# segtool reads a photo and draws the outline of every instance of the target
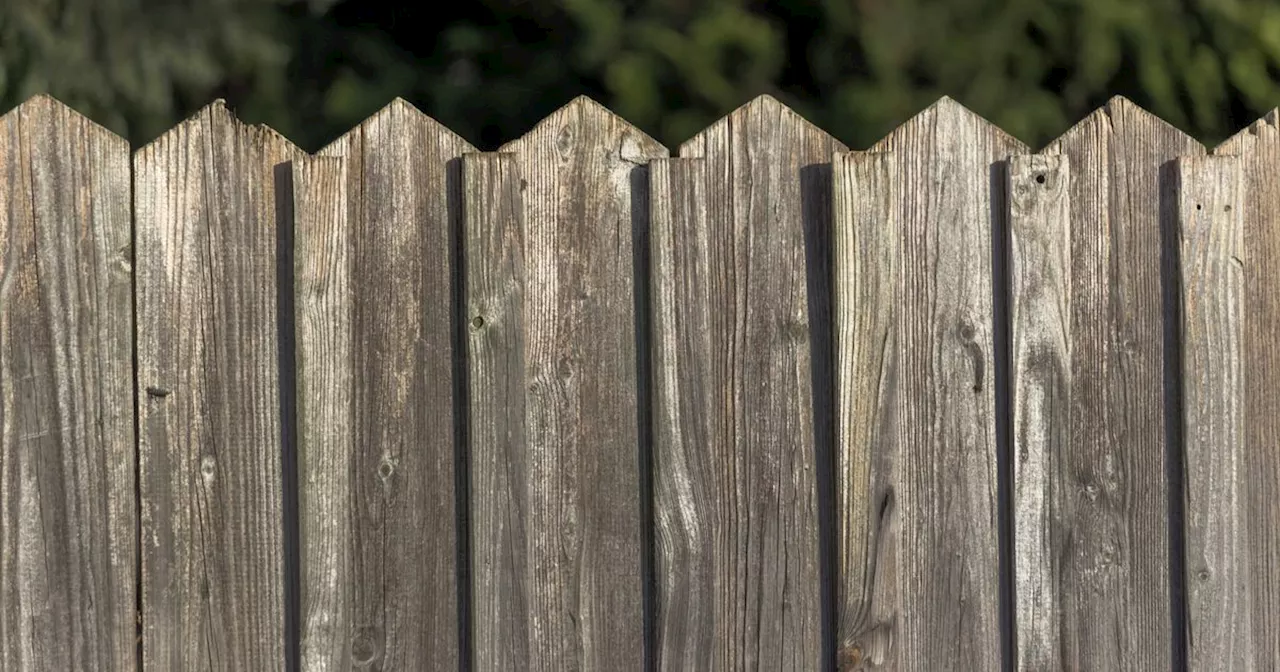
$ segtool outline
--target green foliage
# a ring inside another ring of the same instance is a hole
[[[1118,93],[1207,142],[1217,142],[1280,102],[1280,7],[1269,0],[577,0],[471,0],[449,4],[362,0],[7,0],[0,2],[0,108],[6,109],[44,90],[137,142],[151,138],[215,96],[227,97],[245,120],[267,123],[314,151],[399,95],[487,150],[515,137],[577,94],[588,93],[672,147],[758,94],[772,93],[845,142],[865,148],[945,93],[1034,146],[1042,145]]]
[[[273,0],[29,0],[0,1],[0,109],[7,109],[38,93],[48,93],[117,132],[134,137],[153,137],[177,121],[185,101],[208,95],[220,83],[240,72],[284,67],[290,49],[275,36],[278,16]]]

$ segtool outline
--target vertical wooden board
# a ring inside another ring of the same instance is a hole
[[[464,158],[464,200],[473,205],[464,212],[465,285],[465,316],[468,321],[468,439],[473,448],[470,467],[472,500],[470,513],[473,578],[473,638],[476,643],[473,667],[478,670],[525,669],[536,632],[532,630],[530,556],[528,527],[535,522],[530,516],[531,454],[526,443],[525,369],[524,288],[524,235],[521,179],[514,154],[470,154]]]
[[[882,400],[874,417],[866,420],[887,438],[884,445],[841,444],[843,470],[837,488],[844,494],[868,490],[862,474],[884,462],[893,466],[875,486],[881,498],[862,510],[841,512],[848,516],[889,514],[893,536],[876,542],[897,546],[878,553],[897,560],[896,568],[876,568],[897,578],[898,609],[875,625],[889,627],[864,645],[864,654],[880,647],[874,641],[889,638],[892,649],[884,655],[899,669],[998,669],[1002,663],[998,494],[996,341],[993,287],[995,236],[1003,229],[1004,193],[998,171],[1005,157],[1024,150],[1022,144],[945,97],[871,149],[895,153],[897,246],[901,255],[891,333],[894,350],[881,370],[850,371],[843,362],[838,389],[857,389],[858,377],[884,375],[878,386]],[[843,297],[869,279],[871,271],[864,266],[862,271],[845,272],[835,278]],[[863,531],[844,529],[840,548],[857,549],[867,544]],[[851,227],[860,216],[856,209],[836,216]],[[846,661],[856,658],[846,650],[839,655]],[[845,592],[861,590],[861,586],[844,586]]]
[[[353,241],[348,224],[346,177],[341,157],[306,157],[291,162],[291,176],[294,222],[294,272],[297,404],[296,408],[300,557],[300,665],[307,672],[352,668],[355,574],[352,561],[355,553],[351,499],[354,455],[356,451],[354,389],[356,376],[352,335],[353,291],[351,274]]]
[[[702,381],[731,381],[724,344],[732,323],[732,296],[726,292],[725,255],[727,245],[715,243],[709,227],[704,160],[676,158],[651,162],[651,327],[653,350],[653,422],[655,477],[656,570],[659,619],[656,660],[661,669],[717,669],[729,667],[731,616],[735,608],[731,569],[721,565],[726,550],[723,531],[717,533],[717,522],[724,526],[733,503],[733,491],[723,479],[731,464],[719,460],[733,454],[733,431],[729,412],[708,412],[731,403],[732,387]]]
[[[1176,156],[1203,154],[1205,149],[1189,137],[1122,98],[1116,98],[1047,147],[1044,154],[1067,156],[1073,175],[1069,189],[1071,208],[1071,441],[1055,467],[1059,484],[1049,505],[1056,513],[1050,546],[1061,549],[1057,582],[1059,633],[1064,663],[1070,669],[1104,669],[1121,662],[1145,669],[1167,669],[1173,664],[1170,548],[1166,450],[1177,443],[1176,390],[1178,363],[1169,357],[1177,331],[1174,293],[1162,281],[1162,266],[1169,265],[1169,246],[1162,257],[1162,238],[1169,235],[1172,207],[1163,171]]]
[[[527,623],[521,644],[496,639],[499,629],[478,630],[474,644],[477,660],[498,661],[516,651],[528,651],[522,670],[638,669],[643,665],[642,519],[633,260],[634,239],[647,223],[644,163],[667,153],[665,149],[596,103],[580,97],[546,119],[521,139],[504,146],[521,178],[518,217],[523,229],[520,333],[496,348],[522,346],[523,371],[511,368],[511,352],[494,352],[509,363],[488,377],[469,379],[471,391],[490,386],[511,391],[510,376],[520,376],[525,413],[522,434],[483,436],[492,443],[470,442],[477,468],[510,464],[517,482],[507,475],[506,492],[473,492],[473,507],[481,511],[494,504],[479,501],[494,496],[519,518],[523,536],[505,527],[476,527],[473,543],[477,557],[502,557],[514,565],[506,568],[476,564],[473,582],[476,613],[497,609],[522,611],[508,618]],[[491,247],[464,250],[465,267],[498,274],[484,280],[469,271],[467,306],[485,305],[499,298],[485,293],[509,280],[510,266],[476,258]],[[511,205],[492,204],[491,199],[512,198],[505,185],[497,194],[467,193],[464,208],[479,225]],[[475,481],[499,483],[492,474],[475,474]],[[472,412],[472,424],[484,420]]]
[[[464,141],[402,100],[395,101],[320,153],[345,158],[346,236],[350,236],[350,282],[341,299],[351,303],[352,385],[354,451],[348,465],[350,491],[332,495],[344,497],[353,517],[353,557],[351,632],[351,664],[377,670],[456,668],[461,658],[458,589],[459,514],[455,485],[458,444],[455,411],[454,235],[461,222],[459,184],[450,162],[472,148]]]
[[[1280,659],[1280,563],[1280,449],[1280,396],[1275,391],[1275,382],[1280,375],[1280,267],[1280,180],[1276,180],[1276,167],[1280,165],[1280,112],[1275,111],[1215,149],[1214,154],[1237,155],[1240,163],[1239,210],[1242,247],[1236,254],[1241,266],[1243,299],[1239,351],[1243,407],[1235,411],[1243,416],[1243,498],[1236,502],[1243,510],[1234,521],[1246,541],[1250,602],[1249,625],[1253,655],[1249,662],[1258,669],[1266,669]],[[1188,547],[1188,572],[1198,559]],[[1198,576],[1188,576],[1188,585],[1194,585]]]
[[[187,669],[231,670],[284,668],[285,647],[281,406],[277,311],[277,206],[274,172],[276,166],[302,153],[269,129],[243,126],[219,100],[134,154],[139,450],[141,489],[143,663],[146,670]]]
[[[1177,162],[1177,221],[1179,229],[1182,302],[1182,376],[1186,506],[1185,510],[1188,668],[1192,670],[1255,670],[1250,616],[1253,588],[1250,581],[1246,462],[1244,436],[1242,350],[1243,269],[1239,158],[1233,156],[1184,157]]]
[[[1058,513],[1051,504],[1065,484],[1057,464],[1071,446],[1071,381],[1070,322],[1071,294],[1070,205],[1067,196],[1071,179],[1068,158],[1058,155],[1026,155],[1011,157],[1008,173],[1011,359],[1010,370],[1013,553],[1016,668],[1020,670],[1064,670],[1058,621],[1059,599],[1057,582],[1064,542],[1052,533],[1059,527]]]
[[[133,316],[129,154],[126,142],[48,97],[40,95],[0,118],[0,670],[136,669],[135,569],[137,558],[134,409],[132,387]]]
[[[656,212],[652,243],[655,391],[655,503],[658,585],[658,664],[664,669],[816,669],[825,663],[821,555],[826,549],[819,539],[818,471],[831,469],[829,382],[829,253],[831,156],[846,148],[771,97],[761,96],[681,146],[681,160],[663,167],[654,182],[651,201]]]
[[[894,154],[854,152],[836,156],[833,171],[834,252],[834,308],[837,422],[836,427],[837,466],[841,487],[837,491],[838,579],[837,665],[843,671],[866,669],[896,669],[895,628],[899,625],[898,556],[899,516],[893,490],[895,406],[897,371],[896,309],[900,301],[903,215],[898,187],[899,168]]]

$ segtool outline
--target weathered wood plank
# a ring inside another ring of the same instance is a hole
[[[473,636],[476,643],[474,666],[477,670],[523,669],[528,661],[533,634],[529,595],[529,498],[531,456],[527,445],[525,393],[524,260],[525,233],[519,169],[514,154],[469,154],[463,164],[465,202],[475,205],[466,210],[464,228],[466,317],[469,321],[468,351],[469,409],[468,436],[473,449],[471,465],[471,527],[474,575]]]
[[[876,558],[896,559],[897,566],[875,569],[897,579],[897,612],[879,617],[860,641],[841,643],[862,649],[861,657],[876,656],[887,637],[894,650],[884,654],[896,669],[960,670],[999,669],[1002,663],[999,537],[993,257],[996,233],[1003,230],[1003,181],[996,179],[1000,161],[1025,149],[1021,144],[946,97],[873,147],[872,152],[894,152],[896,202],[891,203],[901,257],[890,336],[892,352],[861,364],[840,364],[838,390],[865,388],[862,377],[879,377],[875,415],[858,421],[885,438],[880,445],[842,442],[837,449],[845,452],[837,486],[843,500],[874,487],[877,499],[843,515],[877,517],[864,524],[875,527],[888,518],[891,535],[876,539]],[[848,266],[834,279],[842,296],[853,297],[883,270],[862,265]],[[838,543],[843,557],[866,557],[866,529],[844,525]],[[846,210],[836,213],[837,230],[866,224],[860,209],[846,199]],[[860,656],[848,647],[838,654],[847,663]],[[845,594],[860,594],[864,586],[842,586]],[[837,398],[842,407],[855,403],[847,393]],[[877,475],[873,487],[865,480],[869,471]],[[853,412],[841,407],[841,418]],[[856,370],[848,366],[882,367]]]
[[[473,363],[470,390],[495,387],[477,400],[482,404],[516,387],[509,377],[518,377],[523,397],[502,402],[524,405],[524,429],[472,437],[470,445],[476,469],[512,469],[508,476],[473,473],[473,483],[507,487],[508,491],[473,491],[473,508],[486,516],[502,505],[511,526],[476,526],[472,544],[477,558],[503,558],[503,564],[476,563],[472,581],[476,616],[491,620],[475,632],[476,661],[495,662],[528,651],[519,668],[533,670],[639,669],[643,664],[642,534],[633,255],[634,237],[648,222],[643,162],[667,153],[665,149],[596,103],[580,97],[540,123],[525,137],[504,146],[521,178],[519,204],[491,202],[514,197],[509,167],[480,163],[474,180],[490,180],[495,193],[468,192],[463,210],[476,217],[467,226],[478,248],[463,251],[469,283],[465,305],[472,309],[515,310],[502,294],[518,283],[523,308],[516,324],[510,314],[498,314],[499,335],[488,341],[473,332],[470,343],[488,348],[485,362]],[[511,279],[515,264],[477,255],[494,254],[496,231],[480,232],[476,226],[501,226],[509,232],[518,220],[522,229],[522,277]],[[516,643],[497,637],[525,622]],[[491,621],[496,610],[513,611],[506,626]],[[487,420],[472,412],[471,426]]]
[[[902,283],[900,275],[902,208],[896,180],[900,173],[893,153],[853,153],[836,156],[834,167],[834,278],[834,308],[837,418],[836,445],[841,488],[837,492],[839,578],[836,591],[840,594],[837,632],[838,670],[895,669],[894,629],[898,626],[901,602],[898,590],[898,513],[892,488],[895,451],[891,407],[896,403],[897,349],[896,314]]]
[[[1067,669],[1110,669],[1120,661],[1131,668],[1168,669],[1174,664],[1171,640],[1173,609],[1170,587],[1170,514],[1166,466],[1166,446],[1178,445],[1176,386],[1179,364],[1170,354],[1177,332],[1175,295],[1162,282],[1162,270],[1170,261],[1162,256],[1162,239],[1171,229],[1173,204],[1161,168],[1178,155],[1204,154],[1204,148],[1189,137],[1120,97],[1053,142],[1043,153],[1068,157],[1072,173],[1068,197],[1071,204],[1071,443],[1055,467],[1059,484],[1048,505],[1055,513],[1051,547],[1063,549],[1057,581],[1059,636]]]
[[[281,409],[277,309],[277,244],[275,166],[302,153],[268,128],[242,126],[219,100],[134,155],[138,395],[141,494],[143,661],[145,669],[267,670],[285,667]]]
[[[450,162],[473,149],[464,141],[402,100],[397,100],[320,152],[325,156],[344,156],[347,210],[342,232],[350,259],[348,284],[327,287],[334,299],[351,305],[351,409],[333,408],[351,420],[355,445],[347,465],[331,467],[350,470],[348,491],[328,490],[326,494],[343,498],[352,515],[353,558],[349,621],[350,665],[388,670],[455,669],[461,657],[458,588],[459,513],[455,485],[458,445],[455,405],[454,237],[460,224],[460,182]],[[314,586],[332,597],[338,586]],[[304,564],[324,558],[304,557]],[[302,511],[304,518],[319,512]]]
[[[294,273],[297,405],[296,410],[300,556],[300,660],[303,671],[350,669],[355,663],[352,658],[355,577],[354,564],[355,546],[351,498],[356,447],[354,390],[356,378],[353,335],[352,238],[349,227],[345,169],[340,157],[308,157],[291,162],[291,176],[294,224]]]
[[[824,664],[818,490],[818,471],[832,468],[829,392],[821,382],[829,373],[830,285],[827,237],[831,226],[830,161],[844,147],[769,96],[762,96],[682,145],[679,160],[659,168],[652,186],[653,221],[654,447],[658,586],[658,664],[664,669],[817,669]]]
[[[1256,669],[1266,669],[1280,659],[1280,565],[1280,449],[1280,394],[1276,394],[1275,382],[1280,376],[1280,280],[1280,180],[1275,179],[1280,160],[1280,112],[1273,111],[1214,150],[1215,154],[1238,155],[1241,169],[1238,206],[1243,245],[1236,255],[1242,261],[1243,297],[1240,353],[1244,404],[1238,412],[1243,414],[1245,491],[1242,502],[1244,519],[1235,522],[1245,528],[1251,612],[1249,618],[1253,651],[1252,664]],[[1188,570],[1196,557],[1188,555]]]
[[[731,332],[731,313],[717,309],[724,307],[724,271],[716,266],[725,266],[723,247],[714,244],[708,222],[704,160],[676,158],[651,163],[651,332],[654,336],[653,416],[656,466],[655,491],[656,563],[659,615],[657,660],[661,669],[715,669],[728,667],[728,640],[734,606],[730,580],[733,569],[717,565],[721,550],[716,525],[734,505],[733,492],[722,478],[731,463],[718,460],[734,453],[731,415],[708,411],[724,407],[733,389],[700,382],[730,380],[722,346]]]
[[[135,443],[132,366],[133,318],[129,156],[128,143],[48,97],[40,95],[0,118],[0,670],[131,670],[136,668],[136,597],[137,528],[135,492]]]
[[[1057,464],[1071,446],[1071,323],[1071,211],[1067,196],[1071,179],[1068,158],[1058,155],[1023,155],[1010,158],[1008,176],[1010,248],[1010,316],[1011,334],[1012,500],[1016,668],[1020,670],[1064,670],[1057,615],[1059,607],[1058,583],[1064,540],[1052,534],[1060,525],[1052,504],[1055,495],[1066,485]]]
[[[1244,398],[1241,331],[1244,320],[1240,161],[1231,155],[1182,158],[1177,163],[1177,220],[1179,228],[1182,308],[1182,371],[1186,506],[1185,510],[1188,668],[1192,670],[1253,670],[1255,665],[1250,617],[1253,589],[1250,580],[1247,485],[1243,408]]]

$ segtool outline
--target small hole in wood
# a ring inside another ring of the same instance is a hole
[[[1038,174],[1035,178],[1036,182],[1040,184],[1044,184],[1046,182],[1046,178],[1044,174]]]
[[[1202,208],[1202,204],[1197,204],[1196,207],[1197,210],[1201,210]]]
[[[485,323],[483,316],[475,316],[471,321],[471,325],[473,329],[479,329],[483,327]]]
[[[1228,204],[1224,206],[1224,211],[1227,212],[1231,212],[1232,208],[1232,206]]]

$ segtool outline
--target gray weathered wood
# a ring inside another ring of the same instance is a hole
[[[470,515],[474,570],[473,637],[476,642],[474,668],[478,670],[525,669],[533,641],[529,567],[529,504],[532,460],[526,441],[524,291],[524,231],[520,175],[514,154],[470,154],[464,158],[464,199],[472,206],[464,214],[465,283],[465,317],[468,321],[469,441],[474,448],[470,465],[472,501]]]
[[[311,672],[353,668],[352,656],[355,582],[352,492],[356,446],[354,390],[356,377],[353,336],[352,236],[349,228],[346,177],[341,157],[307,157],[292,162],[291,173],[294,225],[294,272],[297,403],[296,408],[300,557],[300,657],[302,669]]]
[[[1182,158],[1177,163],[1177,221],[1179,226],[1182,311],[1182,377],[1186,507],[1185,511],[1188,669],[1193,670],[1249,670],[1270,668],[1254,658],[1251,624],[1250,539],[1244,424],[1244,395],[1241,334],[1244,320],[1240,161],[1231,155]]]
[[[1070,181],[1069,159],[1060,155],[1012,156],[1008,169],[1011,360],[1010,371],[1013,555],[1017,670],[1065,670],[1057,616],[1059,607],[1058,580],[1065,541],[1052,535],[1059,524],[1052,504],[1055,494],[1066,486],[1057,464],[1071,446],[1071,354],[1070,350],[1071,282],[1071,208],[1067,197]]]
[[[896,559],[896,568],[876,566],[876,572],[897,577],[897,610],[890,615],[886,604],[862,643],[845,641],[839,657],[844,663],[883,656],[892,669],[962,670],[999,669],[1001,661],[995,352],[992,245],[1004,210],[1002,181],[995,179],[1000,160],[1026,149],[1017,141],[945,97],[872,148],[895,153],[893,214],[901,258],[893,295],[895,306],[889,330],[893,351],[863,364],[839,364],[838,389],[851,391],[868,387],[863,377],[879,377],[875,414],[857,421],[885,439],[877,445],[842,440],[837,489],[843,499],[874,486],[877,499],[843,515],[878,516],[863,524],[876,527],[886,517],[891,535],[877,538],[876,558]],[[834,279],[842,296],[855,297],[882,270],[849,264]],[[866,558],[867,529],[842,524],[841,556]],[[865,225],[864,207],[845,200],[845,211],[835,213],[837,228]],[[848,392],[837,396],[842,407],[855,403]],[[860,594],[864,586],[842,586],[846,595]],[[877,476],[873,486],[862,480],[869,471]],[[875,438],[862,431],[862,442]]]
[[[1240,211],[1243,247],[1237,254],[1242,268],[1243,298],[1240,353],[1243,391],[1244,453],[1246,486],[1241,523],[1245,528],[1251,611],[1249,617],[1253,650],[1252,664],[1258,669],[1266,669],[1280,659],[1280,565],[1280,449],[1280,394],[1276,394],[1276,381],[1280,375],[1280,180],[1275,179],[1280,160],[1280,112],[1273,111],[1214,150],[1215,154],[1238,155],[1241,167],[1240,200],[1235,209]]]
[[[516,652],[528,651],[519,668],[533,670],[639,669],[643,664],[642,518],[634,292],[633,239],[646,222],[644,163],[668,151],[599,105],[580,97],[540,123],[525,137],[500,148],[511,155],[521,180],[518,192],[506,184],[490,195],[469,191],[463,210],[476,218],[466,227],[481,248],[464,250],[469,284],[465,304],[470,308],[514,310],[502,297],[517,282],[523,304],[517,333],[506,333],[486,343],[473,332],[471,345],[487,347],[486,361],[506,363],[491,369],[473,367],[470,389],[516,390],[509,377],[519,376],[523,397],[502,402],[524,405],[523,431],[485,433],[469,441],[476,468],[509,468],[518,481],[473,472],[473,484],[491,483],[509,488],[502,492],[472,490],[473,508],[483,514],[500,505],[523,529],[522,536],[503,526],[476,525],[472,546],[476,557],[503,558],[510,566],[475,564],[473,577],[474,611],[481,620],[499,610],[524,612],[503,617],[527,624],[519,644],[498,638],[503,629],[489,622],[476,631],[477,661],[503,661]],[[515,265],[477,256],[493,253],[493,232],[479,232],[479,225],[511,227],[517,212],[523,240],[521,278],[511,278]],[[490,165],[471,180],[510,179],[510,169]],[[493,199],[511,199],[519,193],[520,204],[494,204]],[[471,426],[487,420],[472,410]],[[477,502],[497,496],[499,504]]]
[[[277,246],[275,166],[301,153],[270,129],[241,125],[219,100],[134,154],[136,243],[137,377],[140,443],[143,657],[145,669],[268,670],[285,667],[281,411],[277,311]]]
[[[1162,237],[1169,235],[1172,213],[1171,198],[1160,172],[1169,160],[1184,154],[1204,154],[1204,148],[1189,137],[1122,98],[1116,98],[1047,147],[1044,154],[1068,156],[1072,173],[1068,195],[1071,205],[1071,441],[1054,468],[1059,486],[1048,505],[1055,514],[1049,544],[1062,550],[1057,581],[1058,629],[1064,664],[1067,669],[1112,669],[1118,664],[1137,669],[1170,669],[1172,660],[1166,445],[1178,438],[1165,432],[1178,424],[1166,417],[1166,401],[1172,400],[1179,363],[1166,358],[1166,339],[1177,338],[1176,307],[1162,283]]]
[[[126,142],[50,98],[39,95],[0,118],[0,669],[13,672],[44,670],[131,670],[136,668],[135,568],[137,559],[134,414],[132,371],[133,332],[129,152]]]
[[[900,302],[902,279],[900,275],[903,212],[897,179],[900,174],[894,153],[850,153],[837,156],[834,165],[834,278],[834,310],[836,378],[836,446],[840,488],[837,492],[838,582],[837,664],[841,671],[896,668],[894,638],[903,600],[898,593],[898,513],[892,489],[895,451],[894,427],[886,411],[896,402],[897,307]]]
[[[458,593],[458,505],[455,486],[456,454],[453,287],[455,228],[460,226],[460,185],[448,162],[473,149],[464,141],[402,100],[398,99],[320,152],[325,156],[344,156],[346,219],[330,246],[345,240],[350,260],[348,283],[327,286],[333,301],[350,304],[351,380],[350,409],[332,408],[353,423],[354,451],[345,465],[331,465],[351,474],[314,484],[310,503],[325,497],[342,497],[352,517],[353,559],[348,632],[351,659],[339,667],[362,666],[385,670],[454,669],[460,660]],[[308,590],[324,590],[331,600],[341,586],[313,585]],[[325,562],[323,555],[303,558],[303,563]],[[304,520],[321,511],[303,510]],[[345,478],[350,489],[338,490]],[[305,617],[312,605],[301,606]]]
[[[831,224],[830,161],[843,146],[771,97],[761,96],[682,145],[679,159],[656,168],[652,185],[654,216],[652,238],[655,505],[658,585],[658,663],[662,669],[819,669],[823,660],[817,472],[832,465],[829,445],[815,437],[831,419],[816,408],[830,400],[814,398],[815,380],[831,362],[816,365],[813,343],[829,341],[828,237]]]

